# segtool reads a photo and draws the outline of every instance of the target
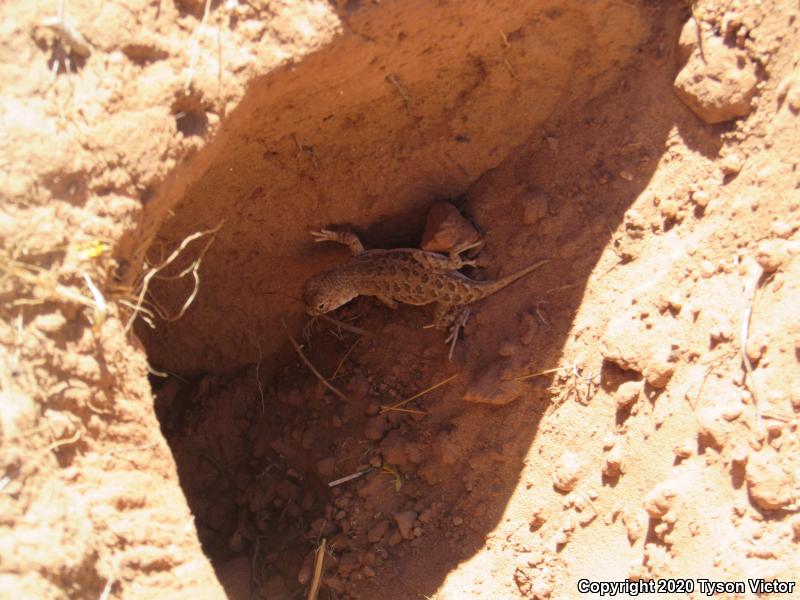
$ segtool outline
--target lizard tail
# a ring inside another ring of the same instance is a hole
[[[549,262],[549,260],[545,259],[500,279],[486,283],[480,286],[481,288],[481,294],[480,298],[484,298],[500,290]]]

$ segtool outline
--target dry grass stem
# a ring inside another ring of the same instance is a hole
[[[457,377],[457,373],[448,378],[408,398],[390,406],[382,406],[380,409],[380,414],[393,410],[397,410],[406,404],[448,383]],[[428,413],[423,413],[420,411],[421,414],[426,414]]]
[[[316,368],[305,355],[299,345],[290,333],[284,321],[282,320],[282,324],[291,343],[301,359],[309,369],[323,384],[326,387],[344,401],[349,403],[349,399],[339,390],[328,381]]]
[[[343,477],[335,480],[328,483],[328,486],[331,488],[347,482],[362,476],[371,471],[373,469],[369,468]]]
[[[366,330],[349,324],[334,318],[327,315],[320,315],[321,318],[343,329],[359,335],[367,337],[372,336],[371,332]]]
[[[740,342],[741,344],[741,357],[746,373],[746,382],[753,396],[756,417],[760,419],[759,409],[760,403],[756,384],[753,375],[753,368],[747,353],[747,342],[749,334],[749,329],[751,317],[756,298],[759,282],[762,276],[763,272],[760,266],[758,266],[749,287],[749,294],[750,298],[743,315],[742,321]]]
[[[260,368],[263,358],[263,353],[261,347],[260,340],[257,345],[258,350],[259,354],[259,358],[256,367],[256,378],[259,394],[261,405],[262,415],[266,414],[265,413],[265,402],[264,398],[263,387],[260,376]]]
[[[206,0],[205,2],[203,15],[200,24],[193,34],[190,53],[190,61],[184,86],[184,90],[186,93],[190,89],[197,57],[199,41],[205,27],[210,8],[211,0]]]
[[[561,371],[572,368],[572,365],[567,366],[552,368],[537,372],[536,373],[528,374],[514,378],[514,381],[521,381]]]
[[[325,556],[326,540],[324,537],[320,543],[316,551],[314,570],[310,588],[307,596],[307,600],[317,600],[323,569]]]
[[[343,356],[330,378],[330,380],[334,380],[339,372],[344,363],[359,342],[361,338],[357,338],[356,340],[350,347]]]

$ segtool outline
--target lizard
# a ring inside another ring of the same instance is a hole
[[[322,229],[310,232],[316,242],[332,241],[348,246],[353,257],[346,263],[314,275],[305,282],[303,296],[306,312],[313,317],[327,313],[362,295],[374,296],[390,308],[396,308],[399,302],[414,305],[436,304],[433,327],[451,330],[444,343],[451,342],[449,357],[451,357],[460,328],[465,325],[470,312],[469,305],[495,293],[548,262],[543,260],[496,280],[482,281],[471,279],[458,270],[466,266],[475,266],[475,261],[461,258],[461,254],[478,244],[463,245],[446,255],[412,248],[378,249],[366,250],[358,237],[353,232]]]

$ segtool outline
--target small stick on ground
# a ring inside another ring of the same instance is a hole
[[[347,323],[334,318],[324,314],[319,317],[341,328],[361,336],[368,337],[372,336],[372,333],[364,329],[351,325]]]
[[[380,415],[392,410],[397,410],[406,404],[439,387],[448,383],[457,377],[457,373],[448,378],[408,398],[390,406],[382,406],[379,411]]]
[[[385,79],[394,86],[402,98],[407,112],[411,112],[411,96],[407,89],[403,84],[397,75],[393,74],[388,74]]]
[[[339,390],[328,381],[316,368],[305,355],[302,350],[289,331],[283,319],[281,322],[291,343],[303,362],[321,382],[326,387],[344,401],[349,403],[349,399]]]
[[[357,338],[356,340],[350,347],[343,356],[330,378],[331,381],[335,380],[335,379],[344,363],[356,346],[360,341],[360,338]]]
[[[760,419],[759,407],[760,403],[756,384],[753,375],[753,368],[747,353],[747,343],[751,316],[755,302],[759,282],[762,276],[763,272],[760,266],[757,266],[753,279],[749,287],[749,291],[750,299],[744,312],[742,321],[740,342],[741,344],[741,355],[746,373],[745,383],[747,384],[753,397],[757,420]]]
[[[190,53],[190,62],[187,73],[187,77],[184,86],[184,90],[186,93],[190,89],[197,57],[199,39],[204,29],[210,8],[211,0],[206,0],[205,2],[203,15],[200,23],[193,35]]]
[[[310,588],[307,596],[307,600],[317,600],[323,569],[326,545],[326,539],[323,537],[316,552],[313,577],[312,579]]]
[[[567,366],[559,367],[548,369],[534,373],[521,376],[514,378],[515,381],[522,381],[544,375],[557,372],[571,368],[571,364]]]
[[[260,376],[260,368],[263,357],[260,341],[257,344],[259,355],[259,359],[256,365],[256,379],[258,387],[261,404],[262,414],[263,416],[265,413],[265,403],[262,384]]]
[[[372,467],[343,477],[335,480],[328,483],[328,487],[331,488],[347,482],[362,476],[372,471]]]

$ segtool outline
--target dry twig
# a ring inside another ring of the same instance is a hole
[[[457,377],[457,373],[448,378],[436,384],[435,384],[416,394],[391,406],[381,406],[379,413],[382,414],[394,410],[400,410],[402,406],[414,400],[435,389],[448,383]],[[404,409],[404,412],[412,412],[413,409]],[[422,411],[413,411],[422,414],[428,414]]]
[[[326,545],[326,540],[324,537],[320,543],[316,552],[313,576],[307,597],[307,600],[317,600],[322,575],[324,562]]]
[[[755,302],[759,282],[762,276],[763,272],[760,266],[756,266],[756,271],[749,287],[749,293],[750,299],[744,312],[742,320],[740,343],[741,343],[741,355],[746,373],[745,383],[749,388],[753,397],[757,420],[760,417],[759,410],[759,397],[755,380],[753,377],[753,368],[747,353],[747,343],[751,316]]]
[[[326,387],[340,398],[346,402],[350,400],[339,390],[328,381],[316,368],[305,355],[299,345],[289,331],[283,319],[281,322],[291,343],[303,362],[321,382]]]

